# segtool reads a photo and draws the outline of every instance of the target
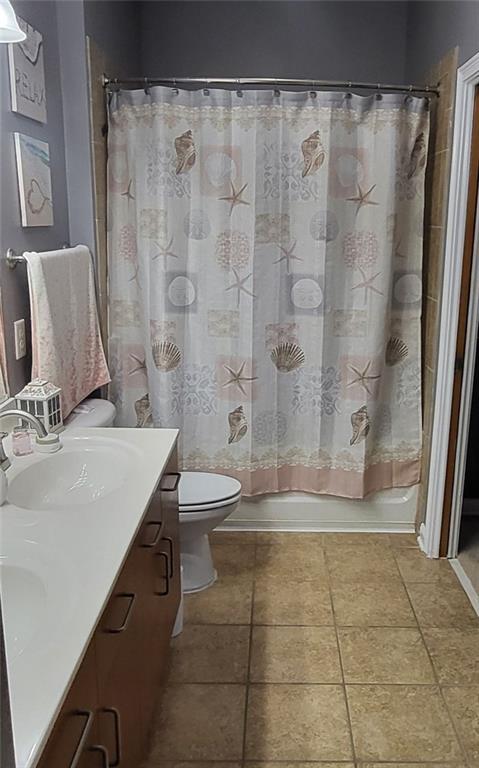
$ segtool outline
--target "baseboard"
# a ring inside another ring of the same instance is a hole
[[[479,617],[479,596],[461,564],[457,558],[454,558],[449,561],[457,576],[476,613]]]
[[[228,530],[320,532],[324,531],[339,532],[414,532],[414,524],[417,495],[417,488],[408,488],[375,494],[372,498],[364,500],[351,500],[328,496],[322,496],[292,492],[280,494],[272,494],[252,499],[243,499],[235,511],[221,526],[221,530]]]
[[[425,541],[425,533],[426,529],[424,523],[421,523],[418,537],[417,538],[419,548],[423,553],[427,554],[426,546]]]

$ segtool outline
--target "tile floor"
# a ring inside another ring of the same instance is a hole
[[[186,622],[182,635],[173,641],[171,671],[155,731],[147,768],[290,768],[307,768],[308,763],[321,763],[323,768],[377,768],[394,763],[409,767],[479,768],[479,621],[447,561],[429,561],[417,550],[413,535],[218,533],[213,536],[213,552],[220,578],[213,588],[186,598]]]

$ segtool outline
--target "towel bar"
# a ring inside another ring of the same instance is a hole
[[[23,256],[16,253],[12,248],[8,248],[6,254],[6,263],[10,269],[14,269],[18,262],[26,261]]]
[[[5,259],[7,264],[10,269],[14,269],[19,262],[25,262],[25,258],[23,254],[19,254],[11,248],[8,248],[6,254]],[[69,244],[64,243],[62,246],[63,249],[71,247]]]

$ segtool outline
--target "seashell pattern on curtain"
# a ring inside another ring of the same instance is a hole
[[[180,465],[185,469],[219,472],[239,478],[246,496],[293,489],[361,499],[372,491],[419,482],[421,449],[421,322],[424,185],[429,129],[427,100],[403,95],[360,96],[337,93],[275,93],[268,91],[187,91],[158,88],[113,93],[109,111],[108,167],[109,347],[113,397],[121,426],[180,428]]]

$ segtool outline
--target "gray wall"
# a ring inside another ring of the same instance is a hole
[[[400,82],[404,79],[407,20],[407,2],[273,2],[152,2],[147,0],[142,5],[142,74],[181,76],[268,76],[328,79],[351,79]]]
[[[406,70],[408,81],[417,80],[449,50],[457,45],[459,49],[459,64],[463,64],[468,59],[479,51],[479,2],[475,0],[461,0],[454,2],[442,0],[423,0],[409,3],[406,58]]]
[[[68,240],[69,234],[65,164],[63,109],[60,79],[56,8],[55,3],[48,0],[17,0],[14,4],[16,13],[37,28],[44,36],[44,50],[48,123],[44,125],[11,112],[7,54],[7,46],[0,45],[0,164],[0,254],[4,254],[7,248],[11,247],[20,252],[27,250],[46,250],[58,247]],[[21,228],[20,214],[13,140],[14,130],[50,143],[53,204],[54,208],[54,227]],[[30,373],[28,360],[15,361],[13,346],[13,321],[24,316],[29,327],[29,309],[24,266],[19,266],[11,273],[2,261],[1,265],[0,282],[4,307],[9,379],[11,391],[16,393]]]
[[[116,71],[111,76],[142,76],[141,59],[140,30],[140,21],[142,6],[141,0],[84,0],[84,17],[86,34],[92,37],[100,48],[107,54],[108,59],[114,62]],[[152,6],[157,4],[153,2],[147,3]]]
[[[84,16],[84,6],[82,0],[70,0],[57,3],[60,66],[64,119],[65,152],[70,241],[73,246],[80,243],[87,245],[94,255],[95,246],[92,164],[90,144],[90,122],[88,76]]]

